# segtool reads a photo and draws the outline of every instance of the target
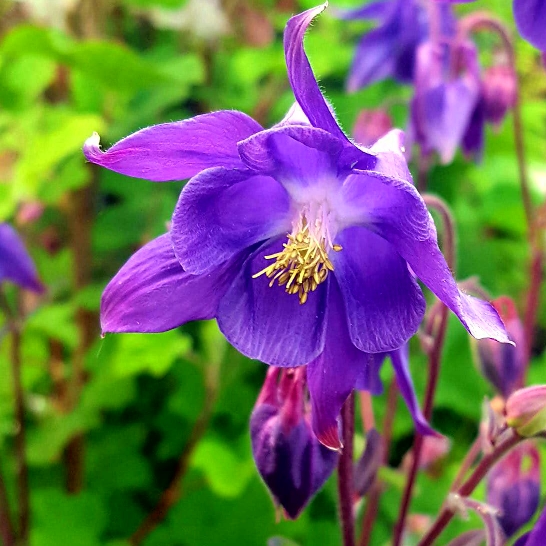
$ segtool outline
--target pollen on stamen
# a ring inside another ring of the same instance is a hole
[[[287,242],[283,244],[284,250],[264,257],[266,260],[276,260],[264,269],[253,275],[253,279],[265,274],[271,280],[268,286],[272,287],[276,283],[285,287],[285,293],[297,295],[301,305],[307,301],[309,293],[315,291],[320,284],[325,281],[330,271],[334,271],[334,267],[328,256],[328,249],[338,252],[342,250],[341,245],[328,243],[328,238],[324,236],[318,238],[311,234],[305,217],[303,216],[300,229],[296,232],[288,235]]]

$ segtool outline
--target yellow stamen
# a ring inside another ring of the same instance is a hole
[[[325,281],[330,271],[334,271],[334,267],[328,256],[328,249],[338,252],[342,250],[341,245],[328,243],[326,237],[317,238],[311,234],[305,216],[301,222],[301,227],[298,231],[287,236],[287,242],[283,244],[284,250],[264,257],[265,259],[276,261],[252,276],[256,278],[264,274],[271,280],[268,286],[272,287],[276,280],[279,286],[284,286],[287,294],[297,294],[301,305],[307,301],[309,292],[315,291],[320,283]]]

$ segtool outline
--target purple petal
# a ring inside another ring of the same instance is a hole
[[[423,201],[413,185],[405,181],[368,172],[366,176],[349,176],[343,187],[345,199],[361,210],[362,224],[382,237],[391,244],[401,257],[405,259],[419,279],[448,307],[454,312],[471,335],[478,339],[491,338],[501,342],[510,342],[503,324],[494,308],[488,303],[460,292],[440,250],[437,243],[436,229]],[[382,190],[377,184],[385,185]]]
[[[534,526],[531,532],[517,540],[514,546],[543,546],[546,542],[546,509],[543,510],[537,521]]]
[[[358,377],[362,370],[368,367],[369,356],[358,350],[353,344],[349,336],[347,325],[347,318],[337,282],[335,280],[330,283],[330,293],[328,301],[326,336],[324,350],[320,356],[307,365],[307,377],[312,406],[312,421],[313,431],[321,443],[332,449],[340,449],[342,445],[339,437],[337,420],[342,406],[346,399],[354,388]]]
[[[205,170],[191,179],[183,189],[173,216],[172,237],[176,255],[186,271],[193,274],[200,274],[213,269],[242,250],[254,244],[291,231],[291,222],[289,216],[290,202],[286,191],[275,179],[265,176],[259,176],[252,172],[219,167]]]
[[[372,485],[383,462],[384,450],[383,439],[376,429],[373,428],[366,432],[366,441],[365,450],[355,466],[354,479],[354,489],[359,495],[364,497]]]
[[[175,256],[169,234],[165,234],[151,241],[132,256],[110,282],[103,293],[101,304],[101,322],[103,333],[112,332],[161,332],[175,328],[188,321],[209,319],[215,316],[219,301],[239,267],[240,261],[227,262],[215,270],[205,275],[190,275],[183,270]]]
[[[541,50],[546,50],[546,4],[545,0],[514,0],[513,5],[514,15],[517,27],[523,38],[524,38],[537,48]]]
[[[40,281],[34,264],[21,239],[15,230],[9,224],[3,223],[0,226],[0,282],[9,281],[23,288],[39,293],[44,292],[44,287]]]
[[[285,239],[281,238],[262,246],[252,254],[238,270],[234,281],[220,303],[217,315],[219,327],[232,345],[242,353],[250,358],[261,360],[270,365],[292,367],[308,363],[323,352],[325,335],[325,309],[328,281],[321,284],[316,291],[311,293],[306,303],[301,306],[297,294],[287,294],[284,288],[275,284],[269,287],[270,279],[264,275],[252,279],[252,277],[273,262],[264,258],[281,250]]]
[[[438,435],[438,433],[431,428],[421,411],[415,392],[409,369],[409,355],[408,346],[407,344],[399,349],[390,353],[391,359],[395,373],[398,386],[414,422],[417,431],[423,435]]]
[[[367,3],[357,8],[352,9],[332,8],[332,15],[337,18],[344,20],[375,19],[381,19],[387,16],[392,9],[391,2],[383,0],[382,1],[378,1]]]
[[[311,21],[327,7],[327,2],[315,8],[306,11],[291,18],[286,25],[284,36],[284,47],[289,81],[296,99],[313,126],[323,129],[342,140],[348,139],[341,129],[329,108],[320,90],[304,50],[303,41],[305,33]]]
[[[388,26],[385,25],[372,30],[364,35],[359,42],[355,54],[350,70],[347,82],[347,91],[354,92],[373,83],[384,79],[393,76],[395,67],[395,58],[393,54],[393,50],[396,42],[396,37]]]
[[[335,181],[343,171],[347,172],[356,163],[359,168],[368,168],[376,163],[374,156],[355,146],[346,147],[342,141],[323,130],[308,126],[286,125],[261,132],[240,143],[239,150],[241,157],[247,166],[261,173],[273,176],[283,184],[290,193],[298,192],[299,188],[324,183],[324,180],[330,178]]]
[[[125,175],[159,182],[164,181],[181,180],[192,177],[204,169],[217,166],[232,167],[242,167],[237,150],[237,142],[263,129],[260,125],[247,115],[237,111],[219,111],[180,121],[152,126],[141,130],[121,140],[104,153],[99,148],[99,137],[96,133],[86,141],[83,151],[89,161]]]
[[[406,262],[398,254],[389,243],[371,231],[356,226],[345,230],[336,237],[336,241],[343,249],[331,256],[334,267],[334,273],[339,283],[347,311],[350,337],[355,346],[362,351],[370,353],[385,352],[396,349],[406,342],[417,330],[424,315],[426,304],[420,288],[409,271]]]

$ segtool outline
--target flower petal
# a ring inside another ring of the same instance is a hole
[[[239,143],[239,153],[247,166],[263,174],[273,176],[286,187],[286,189],[299,201],[298,193],[300,189],[305,187],[335,183],[346,175],[351,167],[368,168],[375,165],[376,157],[355,146],[345,146],[340,140],[324,130],[309,126],[286,125],[261,132]]]
[[[406,344],[397,350],[390,353],[390,356],[396,376],[396,380],[401,394],[412,417],[417,431],[422,435],[438,435],[438,433],[431,428],[421,411],[415,392],[409,369],[409,354],[408,345]]]
[[[44,292],[44,287],[40,281],[34,264],[21,239],[15,230],[9,224],[3,223],[0,226],[0,282],[9,281],[23,288],[40,293]]]
[[[320,285],[316,291],[311,293],[306,303],[301,305],[297,296],[287,294],[283,288],[277,285],[269,286],[270,279],[263,275],[253,279],[253,276],[272,262],[264,257],[280,251],[285,240],[281,238],[263,245],[250,256],[238,270],[237,276],[221,301],[218,309],[217,318],[220,329],[232,345],[242,353],[250,358],[261,360],[269,365],[292,367],[308,363],[315,358],[323,351],[325,334],[325,307],[328,289],[328,280]]]
[[[164,181],[181,180],[192,177],[204,169],[217,166],[242,167],[237,151],[236,143],[263,129],[260,125],[247,115],[237,111],[218,111],[181,121],[151,126],[132,134],[113,145],[107,152],[101,152],[99,145],[99,137],[96,133],[85,142],[83,150],[87,160],[124,175],[160,182]]]
[[[101,323],[103,333],[112,332],[161,332],[175,328],[188,321],[209,319],[215,316],[218,303],[238,268],[237,260],[225,263],[215,270],[205,275],[191,275],[184,271],[174,254],[170,234],[165,234],[151,241],[132,256],[109,283],[103,294],[101,304]]]
[[[213,269],[242,250],[254,244],[291,231],[291,222],[288,214],[290,206],[289,198],[285,189],[275,179],[265,176],[261,176],[249,171],[219,167],[205,170],[191,179],[182,191],[173,216],[172,235],[176,256],[186,271],[193,274],[200,274]]]
[[[477,339],[491,338],[501,342],[511,342],[502,322],[494,308],[486,302],[465,294],[460,291],[438,246],[435,226],[424,202],[413,185],[406,181],[369,172],[362,176],[349,176],[342,189],[346,197],[355,208],[352,219],[356,219],[356,209],[360,208],[361,213],[360,222],[390,243],[402,258],[407,261],[418,278],[448,307],[453,311],[471,335]],[[378,185],[383,184],[383,190]]]
[[[315,434],[322,444],[332,449],[338,449],[342,447],[338,432],[338,417],[342,406],[346,399],[354,388],[358,378],[362,371],[368,367],[371,355],[367,355],[358,350],[352,343],[348,333],[347,318],[338,284],[334,279],[330,284],[330,294],[328,300],[326,336],[326,340],[323,353],[307,365],[307,377],[312,407],[312,426]]]
[[[357,227],[351,227],[341,232],[336,238],[336,242],[342,246],[342,250],[331,256],[334,267],[334,273],[339,283],[347,311],[350,337],[355,346],[362,351],[370,353],[384,352],[396,349],[405,343],[417,330],[424,315],[426,304],[420,288],[410,273],[406,263],[392,247],[389,243],[371,231]]]
[[[344,20],[375,19],[381,19],[387,16],[393,8],[391,2],[381,0],[368,3],[356,8],[351,9],[333,8],[333,15],[337,18]]]
[[[513,4],[514,16],[518,30],[523,37],[537,48],[541,50],[546,50],[546,12],[544,0],[514,0]]]
[[[284,47],[289,81],[296,99],[313,126],[327,131],[333,135],[348,142],[346,135],[342,131],[327,104],[320,90],[306,55],[303,44],[304,35],[311,21],[327,7],[327,2],[317,7],[308,10],[291,18],[286,25],[284,36]]]

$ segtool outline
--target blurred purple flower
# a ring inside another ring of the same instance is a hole
[[[156,181],[178,180],[193,176],[182,191],[172,221],[172,231],[143,247],[126,263],[106,288],[102,298],[101,317],[103,332],[157,332],[172,329],[190,320],[215,318],[228,341],[246,356],[277,366],[291,367],[307,364],[313,404],[331,409],[314,414],[314,431],[321,440],[332,435],[331,408],[338,408],[370,367],[370,353],[395,353],[417,330],[425,310],[425,300],[413,273],[455,313],[474,338],[490,337],[503,342],[510,342],[499,316],[490,304],[460,292],[438,247],[435,226],[423,200],[414,187],[404,158],[401,131],[392,131],[368,150],[352,143],[342,131],[320,91],[303,48],[304,34],[311,20],[324,9],[324,5],[291,18],[286,26],[284,45],[289,79],[297,102],[282,122],[267,131],[242,112],[222,111],[144,129],[120,141],[106,152],[101,152],[97,135],[88,140],[83,148],[88,160],[124,174]],[[328,445],[338,448],[339,440]]]
[[[429,41],[422,44],[418,49],[415,81],[415,92],[411,107],[411,115],[410,130],[414,140],[421,146],[424,154],[437,151],[443,164],[451,162],[459,145],[469,155],[480,156],[483,146],[484,109],[481,94],[481,84],[477,50],[471,41],[455,41],[451,43],[435,44]]]
[[[9,224],[3,223],[0,226],[0,283],[7,281],[11,282],[23,288],[40,293],[44,291],[44,287],[40,281],[34,264],[21,239],[15,230]]]
[[[482,373],[505,399],[521,385],[527,364],[525,356],[525,344],[523,326],[517,312],[514,302],[510,298],[503,296],[491,302],[499,313],[505,325],[510,338],[515,342],[515,346],[506,344],[500,344],[484,339],[476,342],[479,363]]]
[[[487,502],[501,511],[498,520],[507,538],[512,536],[532,518],[538,507],[540,499],[540,456],[536,447],[532,443],[528,442],[513,449],[506,457],[496,464],[489,474],[487,482]]]
[[[517,81],[516,76],[512,68],[506,64],[492,65],[484,72],[482,89],[484,104],[484,113],[486,121],[498,127],[502,122],[508,111],[514,107],[517,99]]]
[[[529,42],[539,50],[546,51],[546,0],[514,0],[513,3],[514,16],[518,30],[523,38]]]
[[[416,48],[425,38],[427,33],[426,16],[426,10],[416,0],[386,0],[368,3],[361,7],[353,10],[336,10],[335,15],[341,19],[349,20],[368,19],[377,19],[379,23],[377,27],[364,35],[359,42],[347,81],[347,90],[352,92],[378,81],[388,78],[393,78],[403,83],[409,83],[413,80]]]
[[[289,518],[295,519],[332,473],[337,463],[338,453],[323,446],[312,432],[307,407],[305,383],[305,366],[294,369],[270,367],[260,394],[250,420],[250,431],[253,455],[258,471],[272,495],[275,502],[281,505]]]
[[[521,536],[514,544],[514,546],[544,546],[546,543],[546,506],[542,512],[537,521],[535,525],[531,531]]]

